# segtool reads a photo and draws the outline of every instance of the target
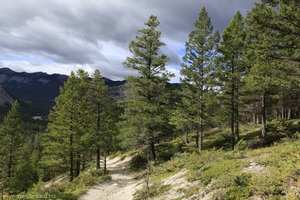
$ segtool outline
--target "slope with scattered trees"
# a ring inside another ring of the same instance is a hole
[[[0,125],[0,182],[2,199],[21,195],[26,199],[26,195],[44,195],[53,199],[75,199],[92,185],[110,180],[109,171],[106,166],[107,157],[120,151],[134,150],[136,154],[129,163],[129,170],[137,171],[146,184],[135,195],[136,199],[152,198],[157,199],[195,198],[216,199],[299,199],[300,177],[299,143],[300,93],[300,46],[299,26],[300,22],[300,5],[298,0],[266,0],[256,4],[244,18],[240,12],[236,13],[221,37],[214,29],[206,9],[202,9],[186,42],[186,49],[181,68],[181,87],[174,87],[167,83],[172,76],[166,69],[168,58],[161,53],[161,47],[165,45],[160,39],[161,33],[158,29],[159,21],[157,17],[152,15],[129,46],[131,54],[124,62],[124,66],[139,73],[139,77],[128,77],[125,88],[126,94],[123,99],[115,101],[109,98],[110,91],[105,85],[100,73],[97,69],[91,77],[83,70],[74,71],[61,88],[46,123],[34,123],[25,121],[19,111],[19,104],[15,102]]]

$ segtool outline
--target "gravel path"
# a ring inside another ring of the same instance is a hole
[[[133,195],[136,191],[142,187],[143,180],[136,180],[133,176],[129,174],[126,168],[127,164],[131,158],[126,158],[122,160],[118,157],[108,160],[107,164],[107,168],[112,178],[112,180],[103,184],[97,185],[91,188],[83,195],[78,200],[133,200]]]

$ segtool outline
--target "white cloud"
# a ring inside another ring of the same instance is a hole
[[[251,6],[255,0],[244,1],[236,0],[229,1],[219,0],[205,0],[201,1],[189,0],[128,0],[124,1],[116,0],[42,0],[1,0],[0,5],[0,59],[2,66],[9,67],[15,70],[24,70],[29,72],[40,71],[51,73],[60,73],[67,74],[78,68],[83,68],[88,71],[92,71],[97,68],[101,70],[103,75],[113,79],[122,79],[133,72],[124,68],[121,64],[129,54],[128,47],[130,40],[134,39],[138,29],[142,28],[149,15],[154,14],[158,16],[161,22],[159,29],[162,33],[162,39],[167,45],[161,51],[170,57],[169,68],[177,74],[173,81],[179,80],[178,69],[181,57],[178,53],[184,46],[184,44],[202,6],[206,6],[209,13],[217,29],[223,29],[238,9],[245,13]],[[19,55],[18,60],[14,57]]]

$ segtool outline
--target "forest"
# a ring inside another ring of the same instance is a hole
[[[126,97],[116,102],[108,97],[108,89],[98,69],[91,76],[83,69],[71,73],[68,79],[63,85],[46,122],[26,121],[21,115],[19,102],[15,101],[3,119],[0,126],[0,189],[1,199],[22,194],[47,194],[49,199],[56,195],[54,199],[76,199],[82,191],[77,188],[80,184],[91,185],[109,180],[109,170],[105,167],[108,157],[117,153],[132,150],[138,151],[137,164],[142,166],[143,178],[145,182],[144,193],[139,195],[149,195],[152,187],[151,180],[154,171],[178,153],[192,152],[199,159],[206,160],[205,152],[224,151],[228,156],[235,155],[242,145],[248,146],[244,150],[271,147],[285,137],[293,138],[299,142],[300,120],[300,2],[296,0],[266,0],[256,4],[244,17],[238,10],[222,34],[215,30],[206,8],[202,8],[186,41],[185,51],[180,68],[180,84],[170,84],[170,77],[175,76],[166,69],[169,58],[160,52],[165,43],[161,41],[160,23],[158,18],[152,14],[129,45],[131,55],[123,63],[124,67],[138,73],[139,77],[131,76],[126,78]],[[47,191],[45,183],[63,174],[67,175],[68,179],[63,187]],[[247,143],[247,139],[243,133],[244,129],[250,126],[256,126],[258,139]],[[298,149],[293,166],[295,180],[300,188],[300,158]],[[249,191],[249,196],[236,196],[221,199],[246,199],[251,195]],[[174,150],[166,144],[178,139]],[[225,137],[220,141],[211,142],[210,134],[217,138]],[[273,131],[279,127],[283,128],[280,133]],[[292,128],[291,135],[283,134]],[[225,135],[219,130],[227,130]],[[236,165],[231,163],[232,169]],[[280,195],[274,192],[273,196]]]

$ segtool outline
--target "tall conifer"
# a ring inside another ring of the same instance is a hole
[[[20,160],[21,153],[25,143],[25,139],[22,133],[22,127],[23,121],[21,117],[20,110],[20,104],[15,100],[7,114],[4,118],[3,122],[0,127],[0,138],[1,136],[0,145],[0,177],[5,178],[11,178],[15,172],[16,166]]]
[[[219,81],[221,82],[222,94],[226,96],[230,96],[230,106],[231,120],[232,144],[232,148],[234,148],[235,143],[239,138],[239,126],[240,118],[239,111],[240,97],[239,99],[242,82],[242,77],[245,73],[245,63],[243,60],[243,55],[245,38],[244,21],[242,16],[240,12],[238,11],[228,26],[224,31],[222,38],[221,44],[219,50],[221,54],[220,61]]]
[[[130,130],[135,132],[138,137],[147,145],[148,149],[147,153],[148,163],[148,171],[147,186],[151,169],[150,166],[150,160],[156,160],[155,147],[154,145],[158,137],[163,132],[163,127],[166,123],[166,118],[164,110],[168,101],[167,82],[170,78],[170,74],[166,70],[165,66],[168,60],[167,56],[160,54],[160,48],[165,45],[160,40],[161,33],[156,29],[159,24],[157,17],[152,15],[145,24],[145,28],[139,30],[140,34],[130,43],[129,48],[133,56],[127,58],[125,62],[123,63],[125,67],[129,68],[139,73],[139,77],[129,77],[127,86],[129,90],[127,94],[128,98],[124,104],[125,109],[123,117],[125,120],[124,125],[128,131],[130,126]]]
[[[203,7],[200,13],[198,18],[195,23],[195,28],[189,35],[188,41],[186,43],[186,52],[183,58],[184,63],[182,64],[181,75],[183,76],[182,80],[183,86],[183,91],[182,95],[184,106],[192,117],[193,122],[197,126],[196,130],[197,134],[196,143],[200,152],[203,148],[203,135],[205,119],[205,97],[210,88],[210,80],[213,69],[213,59],[216,54],[216,46],[219,40],[219,36],[218,32],[214,32],[211,20],[205,8]]]

